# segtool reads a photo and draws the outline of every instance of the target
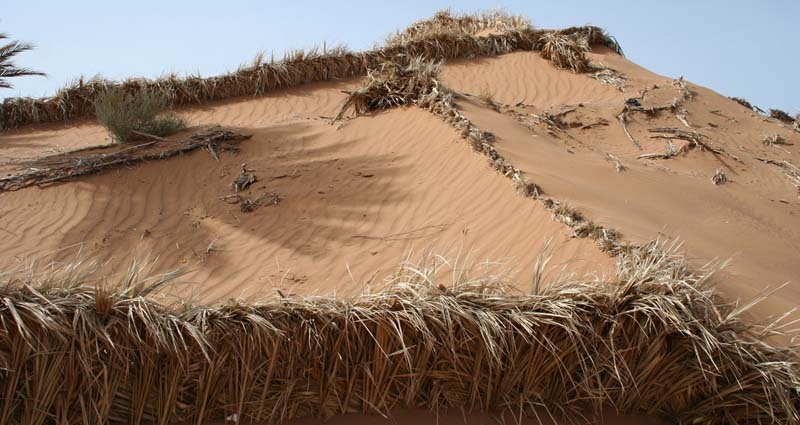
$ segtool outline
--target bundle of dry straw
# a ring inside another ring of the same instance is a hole
[[[237,415],[240,421],[254,420],[275,423],[302,416],[327,416],[352,412],[387,412],[394,408],[445,407],[511,411],[520,416],[545,409],[552,414],[587,412],[608,404],[625,413],[644,413],[683,423],[800,423],[800,374],[797,352],[764,342],[775,329],[750,325],[741,319],[741,310],[723,303],[708,289],[709,276],[689,273],[682,259],[656,243],[621,257],[618,281],[557,285],[533,296],[515,295],[497,278],[470,279],[462,272],[450,287],[440,284],[437,265],[426,267],[402,266],[384,290],[352,300],[329,298],[278,298],[259,303],[230,303],[222,306],[172,307],[155,302],[149,295],[166,281],[142,283],[132,271],[120,285],[105,288],[68,268],[41,281],[34,275],[3,275],[0,331],[0,422],[28,424],[55,423],[195,423]]]
[[[65,121],[94,115],[94,102],[98,94],[112,87],[121,89],[130,96],[145,91],[157,92],[176,106],[188,105],[243,96],[258,96],[272,90],[292,87],[306,83],[361,76],[388,60],[408,65],[408,58],[421,56],[431,60],[493,56],[517,50],[539,51],[544,47],[544,35],[554,33],[588,40],[589,45],[604,45],[620,53],[618,42],[597,27],[576,27],[563,30],[544,30],[532,29],[524,18],[489,13],[475,17],[450,18],[453,22],[436,18],[416,24],[425,30],[408,29],[406,34],[392,39],[385,47],[363,52],[351,52],[343,48],[290,52],[280,61],[265,61],[261,54],[255,58],[252,64],[225,75],[210,77],[190,76],[183,78],[173,75],[154,80],[140,78],[117,82],[96,78],[86,81],[81,79],[48,98],[6,98],[0,107],[0,129],[8,129],[28,124]],[[495,29],[503,33],[478,36],[476,31],[489,28]]]
[[[387,40],[387,45],[399,45],[412,40],[419,40],[446,33],[455,33],[475,35],[483,31],[499,33],[532,29],[530,20],[520,16],[511,15],[501,10],[495,10],[472,14],[455,15],[449,10],[443,10],[436,13],[432,18],[421,20],[411,24],[404,30],[390,36]]]

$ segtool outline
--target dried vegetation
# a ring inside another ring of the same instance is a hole
[[[179,77],[172,75],[153,80],[139,78],[118,82],[95,78],[88,80],[80,79],[48,98],[6,98],[0,108],[0,129],[8,129],[27,124],[64,121],[94,115],[96,97],[110,88],[116,88],[128,95],[135,96],[142,92],[157,92],[177,107],[242,96],[258,96],[272,90],[291,87],[311,82],[363,76],[371,69],[377,69],[386,61],[408,66],[412,58],[422,57],[430,61],[493,56],[517,50],[541,51],[549,34],[558,35],[557,39],[584,40],[589,45],[605,46],[621,54],[619,44],[602,30],[592,26],[567,28],[562,30],[543,30],[531,28],[527,20],[501,13],[490,13],[476,17],[439,14],[431,20],[419,22],[409,30],[390,39],[386,46],[370,51],[352,52],[340,47],[330,49],[288,52],[280,62],[273,59],[266,61],[260,55],[249,65],[229,74],[205,78],[198,76]],[[584,63],[585,59],[573,47],[567,46],[563,52],[572,56],[563,58],[554,48],[554,60],[568,65]],[[477,33],[483,29],[503,31],[482,36]]]
[[[141,280],[136,266],[120,283],[103,285],[71,265],[45,275],[28,272],[0,277],[3,302],[0,306],[0,390],[4,396],[0,412],[1,423],[197,423],[228,418],[279,423],[292,418],[362,412],[386,414],[396,407],[489,409],[523,416],[545,408],[550,414],[571,416],[610,405],[624,413],[643,413],[682,423],[798,423],[800,387],[797,350],[770,345],[765,339],[777,332],[776,326],[758,326],[741,319],[747,307],[725,304],[708,287],[714,282],[707,272],[692,274],[683,259],[658,244],[645,245],[619,257],[619,280],[551,285],[530,296],[512,292],[501,278],[453,272],[453,278],[442,276],[443,264],[404,265],[388,279],[386,289],[353,299],[278,297],[260,302],[232,302],[216,306],[169,305],[154,301],[153,295],[168,279]]]
[[[112,151],[103,150],[93,153],[86,153],[79,151],[39,159],[25,164],[31,171],[0,177],[0,192],[13,191],[32,186],[42,187],[51,184],[98,173],[108,169],[117,168],[143,162],[166,159],[198,149],[207,149],[213,157],[218,158],[218,150],[236,149],[233,144],[251,137],[217,127],[213,127],[192,135],[181,142],[170,142],[166,140],[157,140],[119,149],[111,145]]]
[[[386,289],[353,299],[277,297],[269,300],[205,306],[159,303],[151,296],[169,279],[141,280],[136,266],[120,283],[105,285],[69,266],[43,276],[33,272],[0,275],[0,423],[198,423],[229,418],[277,423],[297,417],[363,412],[387,413],[395,407],[455,408],[512,411],[518,417],[545,408],[549,413],[572,415],[610,405],[621,412],[654,415],[679,423],[800,423],[800,361],[795,347],[779,347],[766,342],[783,330],[777,322],[758,326],[741,318],[749,306],[725,303],[709,288],[714,281],[710,270],[693,273],[677,252],[658,243],[635,246],[620,243],[616,232],[593,223],[573,208],[547,197],[494,148],[492,134],[478,128],[455,107],[456,95],[438,81],[440,59],[496,54],[516,49],[542,50],[551,37],[551,60],[574,70],[582,63],[576,49],[557,45],[566,38],[591,44],[601,43],[621,53],[615,41],[593,26],[552,32],[524,29],[483,37],[449,31],[416,37],[412,32],[382,50],[356,54],[343,51],[301,56],[278,63],[258,64],[234,74],[213,79],[173,79],[162,87],[177,105],[254,93],[326,78],[367,75],[364,85],[350,93],[338,117],[413,104],[430,111],[454,127],[499,172],[511,179],[521,194],[539,200],[559,220],[572,228],[575,236],[591,238],[618,259],[618,278],[608,281],[537,286],[534,295],[514,294],[503,279],[454,272],[455,279],[441,280],[439,263],[406,264],[388,279]],[[94,91],[112,84],[98,81],[93,89],[66,89],[57,99],[29,100],[21,108],[12,100],[2,107],[3,126],[81,116]],[[164,81],[129,81],[118,85],[129,93]]]

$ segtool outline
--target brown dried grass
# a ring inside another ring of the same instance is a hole
[[[441,10],[431,18],[418,21],[411,24],[404,30],[391,35],[387,40],[387,46],[398,45],[414,40],[421,40],[447,33],[474,35],[482,31],[491,31],[501,33],[512,31],[520,31],[532,28],[530,20],[521,16],[511,15],[501,10],[493,10],[472,14],[454,14],[449,10]]]
[[[155,295],[170,277],[142,280],[140,264],[113,285],[71,264],[44,274],[27,271],[0,277],[0,378],[0,423],[200,423],[236,414],[239,420],[277,423],[303,416],[328,416],[353,412],[386,413],[397,407],[456,408],[510,411],[521,417],[543,407],[553,414],[569,415],[610,405],[621,412],[648,414],[680,423],[798,423],[800,416],[800,373],[797,350],[765,342],[780,328],[753,324],[741,318],[747,307],[725,303],[709,287],[715,282],[710,270],[693,274],[679,255],[655,242],[620,256],[617,280],[550,285],[532,296],[515,293],[500,276],[472,276],[465,270],[454,270],[446,277],[442,263],[403,264],[382,290],[353,299],[280,297],[259,302],[235,302],[207,307],[156,302]]]
[[[267,61],[259,54],[252,63],[228,74],[205,78],[198,76],[179,77],[173,74],[154,80],[139,78],[118,82],[95,78],[89,80],[79,79],[49,98],[6,98],[0,106],[0,129],[8,129],[29,124],[65,121],[93,115],[96,96],[110,88],[118,88],[132,97],[143,91],[159,92],[175,106],[190,105],[244,96],[259,96],[273,90],[288,88],[312,82],[363,76],[386,61],[409,65],[410,58],[423,57],[429,60],[441,61],[450,59],[494,56],[518,50],[539,51],[544,47],[544,35],[554,33],[573,39],[586,40],[589,45],[604,45],[622,54],[617,41],[597,27],[574,27],[563,30],[542,30],[530,28],[523,18],[484,14],[479,23],[450,26],[442,24],[435,30],[417,32],[424,35],[395,39],[384,47],[364,52],[353,52],[341,47],[330,49],[288,52],[281,61]],[[504,29],[502,33],[479,36],[465,27]],[[586,60],[576,56],[566,62],[582,63]]]
[[[584,36],[573,34],[546,33],[542,36],[543,44],[541,52],[542,57],[551,61],[558,68],[569,69],[575,72],[584,72],[590,69],[589,65],[589,61],[585,54],[590,50],[588,38]]]

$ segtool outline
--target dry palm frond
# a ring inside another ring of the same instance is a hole
[[[784,172],[789,179],[792,184],[798,189],[798,195],[800,195],[800,167],[793,164],[786,160],[777,160],[768,158],[756,157],[754,158],[762,162],[780,167]]]
[[[542,38],[542,46],[541,53],[542,57],[551,61],[558,68],[570,69],[574,72],[584,72],[591,68],[589,66],[589,61],[585,54],[590,50],[587,37],[576,34],[569,35],[556,33],[546,33]]]
[[[754,110],[754,106],[748,101],[746,99],[735,97],[730,97],[730,99],[743,106],[750,110]]]
[[[593,26],[584,26],[580,27],[572,27],[555,31],[554,32],[565,35],[576,36],[581,38],[585,38],[590,46],[603,46],[611,50],[617,54],[623,56],[624,53],[620,45],[614,37],[601,28]]]
[[[409,65],[404,65],[392,62],[385,62],[376,70],[370,70],[365,83],[360,87],[350,92],[335,119],[340,119],[351,109],[358,115],[368,112],[390,108],[404,105],[419,104],[432,96],[445,95],[450,92],[437,80],[442,65],[438,62],[425,61],[421,56],[411,60]]]
[[[36,47],[32,44],[18,41],[13,41],[4,45],[0,45],[0,88],[13,88],[6,78],[11,78],[25,76],[45,76],[46,74],[26,68],[17,67],[13,61],[13,57],[21,53],[32,50]],[[0,33],[0,42],[9,38],[8,34]]]
[[[601,66],[593,69],[597,69],[591,76],[602,83],[608,85],[610,85],[616,88],[620,91],[624,91],[625,84],[627,79],[624,75],[617,71],[611,68],[603,66]]]
[[[779,109],[769,109],[769,117],[776,119],[784,123],[793,123],[794,119],[790,115],[784,111]]]
[[[535,295],[524,295],[510,288],[505,275],[481,274],[434,257],[418,265],[406,260],[386,281],[385,288],[352,299],[283,296],[255,303],[235,302],[206,306],[164,305],[153,299],[152,291],[168,279],[160,278],[151,286],[137,276],[142,268],[136,267],[118,284],[101,284],[69,267],[42,280],[29,273],[0,275],[0,357],[2,361],[0,423],[200,423],[234,417],[240,421],[279,423],[294,418],[360,412],[384,412],[400,407],[512,410],[518,415],[534,414],[533,405],[561,414],[610,405],[625,413],[647,414],[687,423],[797,423],[800,407],[800,365],[796,349],[767,343],[781,326],[761,326],[744,321],[742,314],[747,308],[724,302],[709,289],[714,282],[713,270],[690,271],[684,259],[662,243],[650,243],[619,256],[618,278],[610,281],[539,283]]]
[[[0,177],[0,193],[7,191],[13,191],[36,185],[40,187],[51,184],[84,176],[95,174],[106,170],[148,161],[166,159],[198,149],[208,149],[214,156],[218,149],[249,138],[250,136],[226,130],[219,127],[213,127],[192,135],[180,142],[158,145],[159,141],[154,141],[119,149],[113,146],[114,150],[105,152],[88,154],[76,155],[79,151],[73,153],[41,158],[27,164],[31,171]]]

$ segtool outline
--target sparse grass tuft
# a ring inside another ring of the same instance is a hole
[[[185,121],[168,110],[170,106],[168,99],[163,95],[154,91],[141,91],[135,94],[129,94],[118,88],[110,88],[97,96],[95,107],[98,120],[109,132],[115,141],[122,143],[145,139],[149,136],[163,137],[174,133],[185,128]]]
[[[728,179],[721,169],[717,169],[714,174],[711,178],[712,183],[715,185],[720,185],[724,184],[728,182]]]
[[[488,107],[496,111],[499,111],[499,106],[494,99],[494,95],[488,87],[484,87],[477,96],[478,99]]]

